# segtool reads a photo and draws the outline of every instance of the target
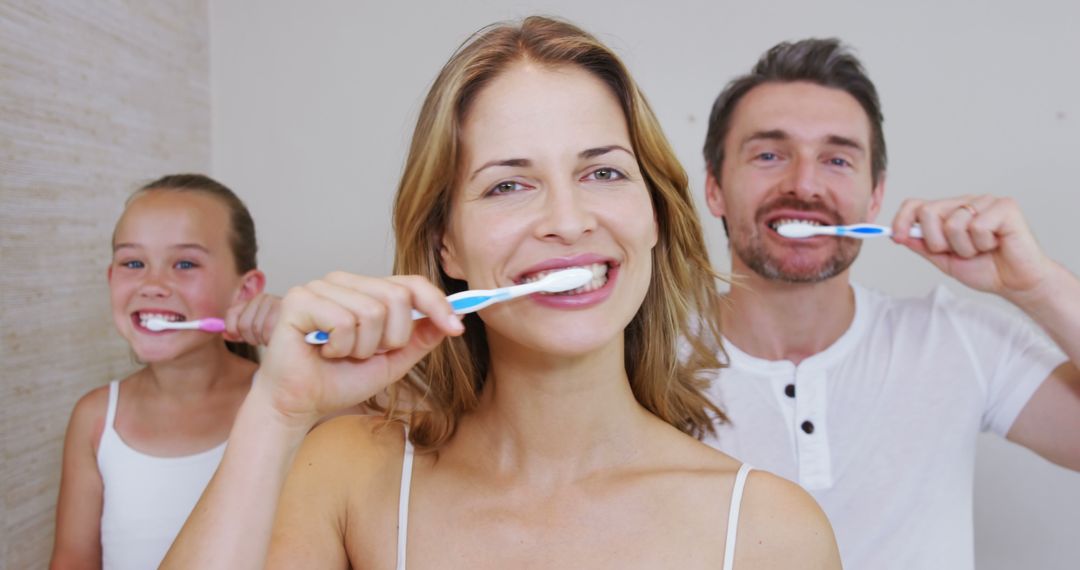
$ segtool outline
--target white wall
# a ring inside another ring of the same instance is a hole
[[[596,1],[501,2],[485,1],[382,3],[348,1],[262,2],[211,2],[211,58],[214,173],[244,196],[255,213],[263,248],[261,263],[277,293],[336,268],[383,275],[390,267],[389,209],[415,116],[428,85],[456,46],[481,25],[534,13],[558,14],[584,26],[618,51],[644,89],[700,194],[703,166],[700,154],[710,103],[729,78],[746,71],[763,51],[780,40],[835,35],[855,46],[882,94],[891,163],[884,215],[890,218],[903,197],[938,197],[966,193],[994,193],[1018,198],[1048,253],[1080,273],[1080,253],[1073,230],[1080,205],[1080,87],[1080,7],[1072,0],[1036,0],[1026,3],[817,1],[731,2],[669,0],[664,2]],[[977,546],[980,569],[1075,568],[1080,550],[1074,534],[1080,520],[1080,476],[1053,466],[1022,449],[988,438],[981,449],[976,488]],[[885,242],[867,244],[854,272],[861,282],[896,294],[922,294],[944,279],[919,258]],[[717,266],[727,267],[726,244],[717,220],[706,223]]]
[[[210,165],[209,56],[206,0],[179,0],[121,3],[88,3],[59,0],[0,0],[0,375],[0,569],[46,568],[51,550],[64,433],[73,404],[87,391],[133,371],[129,349],[113,328],[105,272],[111,259],[110,236],[126,197],[141,184],[169,172],[206,170]]]

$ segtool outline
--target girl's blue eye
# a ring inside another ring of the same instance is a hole
[[[184,261],[180,261],[176,263],[176,269],[192,269],[198,266],[194,263],[186,260]]]
[[[131,269],[140,269],[144,267],[143,263],[141,261],[133,260],[131,261],[122,262],[120,265],[126,268]]]

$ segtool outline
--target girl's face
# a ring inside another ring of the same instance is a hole
[[[639,309],[651,280],[651,251],[657,241],[657,229],[651,199],[631,143],[624,114],[612,90],[592,74],[575,66],[552,67],[523,62],[513,66],[485,86],[472,103],[462,127],[463,156],[442,253],[444,269],[453,278],[465,280],[471,288],[491,289],[529,281],[556,269],[583,266],[595,272],[593,282],[568,294],[540,295],[493,306],[481,312],[492,347],[510,345],[569,356],[616,345],[621,348],[623,330]]]
[[[261,291],[264,277],[256,270],[238,276],[228,237],[231,226],[227,207],[214,197],[193,191],[150,190],[139,195],[131,201],[118,222],[114,236],[113,257],[108,272],[112,311],[115,326],[132,347],[141,362],[151,363],[170,360],[199,348],[222,342],[220,336],[196,331],[149,331],[143,324],[150,315],[180,321],[211,317],[223,317],[231,304],[249,299]]]

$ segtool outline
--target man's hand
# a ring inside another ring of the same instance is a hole
[[[944,272],[967,286],[980,291],[998,294],[1019,305],[1032,301],[1031,297],[1040,295],[1056,266],[1040,248],[1015,201],[1009,198],[982,195],[929,201],[910,198],[903,203],[893,222],[894,240],[920,254]],[[921,240],[908,237],[909,229],[915,222],[921,225],[923,236]]]

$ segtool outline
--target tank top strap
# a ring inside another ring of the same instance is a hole
[[[112,380],[109,385],[109,393],[107,411],[105,421],[105,433],[114,430],[114,424],[116,412],[118,406],[119,386],[119,380]]]
[[[744,462],[737,473],[731,497],[727,527],[727,535],[725,543],[723,570],[733,570],[738,523],[742,499],[748,474],[753,468]]]
[[[411,483],[413,467],[414,448],[409,438],[409,433],[407,425],[405,431],[404,454],[401,475],[401,479],[399,495],[396,570],[406,570],[406,557],[408,526],[408,511],[411,488]]]

